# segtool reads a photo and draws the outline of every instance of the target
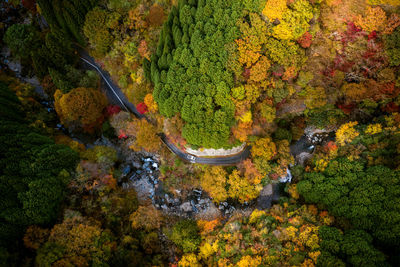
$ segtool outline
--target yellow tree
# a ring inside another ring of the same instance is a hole
[[[229,197],[236,199],[237,199],[242,203],[249,201],[257,197],[258,197],[260,190],[261,192],[262,186],[260,185],[252,185],[248,180],[241,176],[239,171],[238,170],[234,170],[229,176],[228,181],[229,187],[228,191]]]
[[[261,265],[262,259],[260,256],[255,256],[246,255],[248,256],[243,256],[237,264],[238,267],[257,267]]]
[[[135,142],[129,147],[135,151],[139,151],[143,149],[149,152],[155,152],[159,149],[161,144],[160,139],[157,135],[157,131],[155,127],[146,120],[144,119],[138,120],[140,119],[135,119],[132,121],[127,123],[126,135],[135,136]]]
[[[257,62],[261,55],[258,51],[261,51],[261,45],[252,43],[249,37],[245,37],[244,39],[239,39],[235,41],[238,47],[239,63],[247,68],[251,67],[253,64]]]
[[[348,143],[351,143],[359,134],[359,132],[353,127],[355,126],[359,123],[357,122],[351,122],[341,125],[341,127],[337,130],[336,135],[336,139],[338,143],[342,146],[343,146]]]
[[[263,137],[265,138],[260,138],[255,142],[254,143],[251,149],[252,156],[255,157],[261,157],[267,160],[269,160],[273,158],[276,153],[276,146],[275,144],[270,137]]]
[[[324,88],[319,86],[317,87],[312,87],[307,85],[305,89],[305,94],[306,98],[304,101],[305,105],[306,103],[307,108],[311,109],[320,107],[324,106],[327,102],[327,98],[326,93]]]
[[[148,108],[148,110],[152,113],[154,113],[158,111],[158,106],[157,104],[154,100],[153,95],[149,93],[149,94],[146,95],[144,99],[144,102]]]
[[[269,20],[273,22],[275,19],[279,19],[280,21],[283,17],[283,15],[288,9],[288,8],[286,4],[287,1],[285,0],[268,0],[262,12],[262,14],[268,18]]]
[[[54,96],[55,102],[55,107],[56,111],[59,116],[62,123],[68,126],[74,124],[72,123],[77,123],[84,127],[97,126],[102,122],[103,114],[103,109],[107,106],[107,101],[104,95],[98,90],[91,88],[78,87],[72,90],[66,94],[64,94],[59,90],[57,90]]]
[[[222,167],[218,166],[213,166],[207,168],[203,174],[200,179],[200,183],[203,189],[208,192],[211,197],[212,197],[214,201],[218,203],[227,199],[228,195],[226,190],[227,180],[227,173]]]
[[[344,93],[347,99],[350,100],[356,101],[360,101],[368,97],[368,93],[366,88],[363,84],[359,83],[345,83],[342,87],[341,89]]]
[[[112,252],[116,245],[114,241],[111,232],[102,229],[99,222],[89,220],[79,216],[74,217],[69,219],[65,219],[61,224],[56,224],[51,231],[50,236],[46,244],[44,245],[45,249],[41,250],[36,257],[36,266],[89,266],[90,262],[91,265],[98,266],[107,261],[111,258]]]

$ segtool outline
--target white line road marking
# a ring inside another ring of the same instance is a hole
[[[128,108],[126,106],[115,91],[111,85],[108,81],[107,79],[102,73],[97,66],[93,64],[84,58],[80,57],[80,58],[88,64],[95,68],[98,71],[105,81],[110,88],[121,103],[127,112],[129,112]]]

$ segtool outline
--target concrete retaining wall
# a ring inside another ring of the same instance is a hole
[[[243,144],[237,147],[235,147],[231,149],[209,149],[195,150],[190,148],[186,148],[186,152],[193,155],[200,157],[204,157],[229,156],[234,155],[239,153],[246,147],[246,143],[244,142]]]

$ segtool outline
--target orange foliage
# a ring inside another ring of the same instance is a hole
[[[306,48],[310,47],[312,42],[312,36],[309,32],[305,32],[298,40],[298,44],[299,43],[301,47]]]
[[[232,128],[232,132],[235,138],[239,140],[240,142],[244,142],[247,141],[248,135],[251,134],[252,130],[252,123],[250,122],[245,123],[240,121],[236,127]]]
[[[216,219],[211,221],[203,220],[198,220],[197,223],[202,235],[208,234],[212,232],[219,224],[220,226],[220,219]]]
[[[262,174],[260,173],[254,164],[251,159],[247,159],[240,163],[239,167],[242,171],[243,172],[245,177],[250,183],[254,184],[258,184],[260,183],[262,178],[263,178]]]
[[[383,33],[385,34],[389,34],[393,33],[394,30],[399,26],[400,26],[400,17],[396,13],[392,13],[387,22],[386,28],[385,29]]]
[[[56,111],[59,116],[62,123],[66,125],[70,125],[77,122],[84,127],[93,127],[100,126],[103,118],[103,109],[107,106],[107,101],[104,95],[98,90],[91,88],[78,87],[72,90],[68,93],[64,94],[59,90],[57,90],[54,96],[55,100],[55,107]]]
[[[265,80],[267,77],[267,73],[271,65],[267,57],[266,56],[262,56],[256,64],[251,68],[250,73],[250,80],[252,81],[259,82]]]
[[[138,52],[142,58],[148,58],[146,59],[150,60],[150,56],[151,54],[149,50],[148,51],[148,46],[146,41],[144,40],[142,40],[139,44],[138,48]]]
[[[103,184],[108,186],[110,188],[115,190],[117,186],[117,180],[111,175],[106,175],[102,176],[100,180]]]
[[[48,237],[50,233],[50,230],[41,228],[35,225],[32,225],[28,227],[24,236],[23,239],[25,247],[30,249],[37,250],[43,244],[46,242]]]
[[[149,13],[146,19],[149,25],[152,26],[160,26],[163,24],[164,18],[164,13],[163,9],[160,5],[156,4],[153,4],[150,8]]]
[[[383,31],[385,28],[387,24],[387,19],[385,11],[380,7],[368,7],[363,17],[359,15],[357,17],[355,21],[355,25],[359,27],[368,32],[377,31]]]
[[[245,39],[241,39],[235,40],[236,43],[238,47],[239,57],[239,63],[247,68],[248,68],[258,61],[261,55],[258,51],[261,51],[261,46],[252,43],[249,37],[245,37]]]
[[[144,99],[144,102],[148,108],[148,110],[152,113],[156,113],[158,109],[158,105],[157,104],[154,100],[153,95],[149,93],[149,94],[146,95]]]
[[[146,10],[145,11],[145,7],[142,3],[135,8],[136,9],[131,10],[128,12],[129,24],[129,28],[141,31],[145,30],[148,26],[146,21],[143,18],[144,15]]]
[[[297,73],[296,68],[295,66],[292,66],[285,68],[285,71],[282,77],[282,80],[286,81],[295,77]]]

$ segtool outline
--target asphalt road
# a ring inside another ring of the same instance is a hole
[[[82,61],[92,68],[96,70],[107,85],[107,87],[110,92],[106,97],[111,98],[112,102],[117,103],[125,111],[133,113],[136,117],[148,119],[146,116],[138,112],[135,106],[131,103],[128,100],[122,91],[118,86],[114,84],[108,72],[104,71],[86,51],[82,49],[78,49],[79,54]],[[195,163],[211,165],[233,165],[240,162],[245,159],[250,155],[250,147],[247,147],[241,152],[232,156],[207,158],[195,156],[182,151],[169,141],[164,133],[159,134],[162,141],[169,149],[172,152],[185,161],[192,163]]]

